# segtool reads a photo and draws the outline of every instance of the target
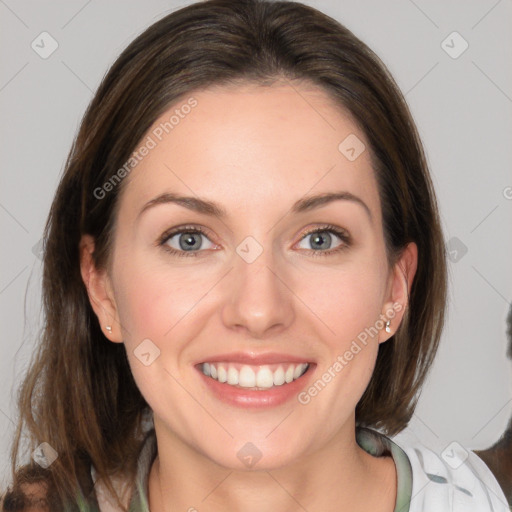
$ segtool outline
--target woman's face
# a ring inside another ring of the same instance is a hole
[[[111,340],[124,343],[136,383],[153,411],[158,439],[162,446],[181,446],[226,467],[272,468],[302,459],[336,441],[347,442],[354,428],[355,408],[370,380],[379,346],[397,330],[406,296],[402,272],[387,265],[379,195],[364,134],[319,89],[288,85],[211,88],[185,97],[157,120],[138,146],[140,159],[123,184],[109,274],[99,272],[96,308],[102,326],[112,324]],[[414,247],[410,246],[404,263],[414,268]],[[386,333],[382,315],[391,318],[391,333]]]

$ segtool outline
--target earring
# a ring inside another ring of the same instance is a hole
[[[392,332],[391,331],[390,324],[391,324],[390,320],[388,320],[385,325],[385,331],[388,333]]]
[[[105,329],[110,333],[112,333],[112,327],[110,326],[105,326]]]

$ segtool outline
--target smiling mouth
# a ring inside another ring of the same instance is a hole
[[[278,386],[282,386],[290,383],[302,377],[310,367],[310,363],[284,363],[261,365],[250,365],[228,362],[204,362],[198,366],[204,375],[220,382],[234,387],[255,390],[267,390]]]

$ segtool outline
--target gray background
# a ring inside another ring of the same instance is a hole
[[[512,0],[451,1],[403,0],[390,1],[366,0],[319,0],[306,2],[342,22],[381,56],[404,92],[422,137],[439,199],[446,242],[453,251],[450,263],[450,292],[449,315],[439,355],[423,393],[409,430],[440,453],[454,439],[467,448],[483,448],[498,438],[512,412],[512,362],[506,358],[505,318],[512,294],[512,114]],[[15,389],[27,366],[41,323],[39,294],[41,270],[37,246],[58,180],[80,119],[99,82],[120,51],[139,33],[166,13],[189,3],[158,0],[51,0],[0,0],[0,96],[1,120],[0,229],[1,233],[0,290],[1,340],[0,381],[0,486],[6,482],[9,445],[17,413],[14,404]],[[60,46],[48,59],[42,59],[30,46],[43,30],[49,32]],[[458,54],[464,41],[448,36],[456,30],[470,46],[457,58],[452,58],[442,47]]]

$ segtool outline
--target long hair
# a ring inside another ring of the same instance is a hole
[[[447,283],[444,241],[434,191],[417,129],[400,90],[380,59],[360,40],[337,21],[311,7],[296,2],[255,0],[210,0],[192,4],[165,16],[144,31],[122,52],[103,79],[84,116],[71,149],[49,215],[44,234],[43,306],[46,320],[40,342],[18,396],[20,417],[11,453],[13,480],[21,450],[22,429],[27,431],[32,450],[44,442],[51,446],[59,456],[48,468],[48,475],[61,500],[72,504],[78,493],[92,500],[91,465],[112,492],[110,476],[120,472],[133,479],[141,443],[143,414],[150,408],[136,386],[129,367],[124,345],[111,343],[104,336],[91,307],[80,272],[79,242],[83,234],[93,235],[95,242],[94,262],[100,268],[108,264],[122,182],[106,191],[104,184],[116,177],[156,119],[173,105],[185,100],[195,91],[215,86],[249,83],[269,86],[279,80],[311,83],[326,92],[332,100],[350,114],[366,136],[381,199],[386,251],[390,263],[394,263],[407,243],[414,242],[418,245],[418,267],[409,298],[409,306],[398,330],[389,341],[380,345],[373,377],[356,408],[356,425],[378,428],[390,436],[404,429],[412,415],[423,383],[437,349],[444,321]]]

